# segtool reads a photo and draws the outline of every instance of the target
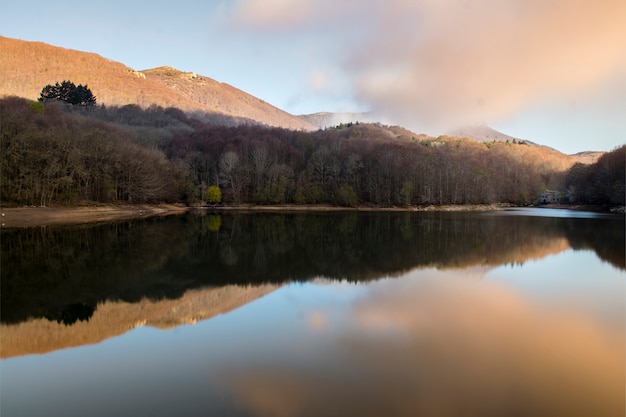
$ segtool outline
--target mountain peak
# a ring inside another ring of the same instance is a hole
[[[188,78],[188,79],[195,78],[198,76],[195,72],[184,72],[180,70],[170,66],[161,66],[156,68],[139,71],[142,73],[149,75],[169,77],[173,77]]]
[[[454,129],[448,132],[447,135],[452,136],[465,137],[480,142],[525,142],[530,144],[534,144],[532,142],[507,135],[492,128],[485,124],[480,124],[478,125],[472,125]]]

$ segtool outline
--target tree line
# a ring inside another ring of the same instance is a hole
[[[223,204],[334,204],[344,206],[403,206],[436,204],[531,203],[546,189],[574,188],[580,198],[598,204],[624,204],[624,146],[606,155],[594,166],[575,166],[568,172],[538,157],[530,145],[505,143],[484,144],[457,138],[418,136],[401,128],[359,123],[314,132],[294,131],[251,124],[226,126],[209,123],[177,109],[154,106],[144,109],[134,105],[115,107],[99,105],[75,106],[56,101],[41,103],[14,97],[0,99],[0,132],[2,145],[1,200],[4,205],[34,205],[79,204],[85,202],[181,202],[197,204],[207,200],[209,187],[219,187]],[[609,178],[610,186],[601,188]]]
[[[626,144],[604,155],[593,165],[575,164],[569,171],[565,181],[565,185],[568,195],[572,196],[572,200],[581,203],[616,206],[621,206],[625,205],[626,193]]]

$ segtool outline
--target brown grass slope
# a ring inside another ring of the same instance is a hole
[[[282,127],[297,130],[314,130],[316,127],[258,98],[248,94],[228,84],[218,82],[213,79],[190,72],[183,72],[171,67],[165,66],[141,71],[148,79],[153,80],[200,104],[217,109],[229,115],[251,119],[268,125]]]
[[[206,112],[250,120],[262,124],[299,130],[315,130],[314,126],[255,97],[233,87],[205,77],[165,67],[143,72],[136,71],[122,64],[105,58],[100,55],[57,47],[40,42],[29,42],[0,36],[0,97],[13,95],[36,100],[44,86],[65,80],[70,80],[77,84],[87,84],[97,98],[98,103],[108,105],[120,105],[135,104],[145,107],[156,105],[164,107],[176,107],[189,112]]]

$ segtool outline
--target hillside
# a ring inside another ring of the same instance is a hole
[[[448,135],[470,138],[479,142],[511,142],[511,143],[523,141],[529,144],[534,144],[534,142],[510,136],[484,125],[473,125],[455,129],[448,132]]]
[[[531,153],[543,160],[554,160],[559,169],[567,169],[575,163],[594,164],[605,152],[588,151],[572,155],[566,155],[557,150],[531,141],[510,136],[484,125],[475,125],[451,130],[444,136],[440,136],[440,140],[451,140],[467,139],[481,143],[521,143],[531,146],[532,150],[525,150],[525,155]],[[363,123],[376,123],[375,117],[369,113],[347,113],[319,112],[318,113],[297,115],[303,120],[314,125],[319,129],[325,129],[356,122]],[[424,139],[424,135],[419,135],[420,139]]]
[[[109,60],[96,54],[61,48],[38,42],[29,42],[0,36],[0,97],[13,95],[34,100],[38,98],[43,86],[68,79],[77,84],[87,84],[96,96],[99,104],[115,105],[137,104],[145,108],[154,105],[165,107],[176,107],[189,112],[209,113],[208,119],[227,124],[234,124],[253,121],[260,124],[299,130],[315,130],[314,126],[257,98],[227,84],[220,83],[210,78],[165,67],[139,72],[117,62]]]
[[[218,124],[229,125],[256,123],[269,126],[308,131],[327,128],[350,123],[377,122],[371,113],[337,113],[323,112],[306,115],[294,116],[262,100],[232,86],[192,72],[185,72],[166,66],[138,71],[96,54],[57,47],[40,42],[29,42],[0,36],[0,97],[13,95],[34,100],[38,98],[43,86],[67,79],[77,84],[87,84],[95,94],[99,104],[123,106],[129,104],[137,104],[144,108],[154,105],[165,107],[175,107],[187,112],[201,114],[201,119]],[[451,137],[471,139],[478,142],[520,142],[520,139],[509,136],[485,126],[474,126],[448,132]],[[587,152],[566,157],[553,149],[523,139],[526,144],[541,147],[544,159],[556,158],[569,161],[558,165],[566,166],[578,162],[589,164],[596,162],[603,152]]]
[[[439,136],[436,140],[424,134],[417,135],[405,129],[395,126],[388,126],[375,128],[376,124],[369,127],[365,124],[373,122],[373,115],[368,113],[342,113],[321,112],[317,113],[297,116],[321,129],[336,128],[342,124],[349,126],[353,123],[362,123],[361,129],[370,130],[375,129],[376,133],[371,133],[367,136],[387,136],[407,139],[414,138],[422,142],[440,144],[451,142],[455,143],[460,141],[471,147],[481,144],[480,148],[496,144],[503,145],[522,144],[523,146],[508,147],[496,146],[493,151],[515,158],[519,160],[536,161],[540,164],[544,164],[558,171],[563,171],[567,170],[576,163],[591,164],[595,163],[606,152],[595,152],[591,151],[570,155],[565,154],[553,148],[530,141],[510,136],[484,125],[470,126],[453,130],[446,135]]]
[[[299,118],[313,125],[319,129],[323,129],[336,126],[341,124],[356,123],[356,122],[363,123],[373,123],[381,121],[375,119],[371,113],[352,113],[318,112],[318,113],[297,115]]]
[[[526,139],[517,138],[510,136],[484,125],[475,125],[456,129],[449,132],[449,136],[464,137],[483,143],[495,142],[516,143],[524,143],[534,147],[538,147],[542,150],[536,150],[536,154],[543,154],[543,158],[546,159],[551,157],[559,159],[566,159],[572,163],[594,164],[605,152],[592,151],[582,152],[571,155],[564,154],[550,147],[536,143]]]
[[[202,105],[233,116],[247,118],[267,125],[295,129],[313,130],[315,127],[286,112],[275,107],[256,97],[250,95],[228,84],[218,82],[210,78],[190,72],[183,72],[171,67],[165,66],[141,71],[149,80],[153,80]]]

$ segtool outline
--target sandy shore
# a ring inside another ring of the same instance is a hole
[[[71,207],[39,207],[1,208],[1,228],[14,228],[37,227],[59,225],[93,223],[157,216],[182,213],[187,211],[189,207],[167,204],[152,205],[146,204],[140,205],[102,205]]]
[[[140,205],[102,205],[71,207],[36,207],[2,208],[1,228],[19,228],[91,223],[159,216],[182,213],[193,209],[219,211],[260,211],[275,212],[306,211],[490,211],[502,209],[501,205],[456,205],[404,207],[391,207],[387,208],[373,207],[366,207],[350,208],[327,205],[274,205],[270,206],[256,205],[223,206],[190,208],[182,205],[164,204],[155,205],[144,204]]]

